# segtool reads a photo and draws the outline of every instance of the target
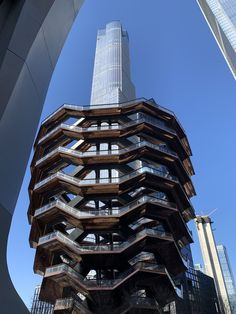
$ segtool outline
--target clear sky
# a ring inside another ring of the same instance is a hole
[[[214,208],[219,209],[212,215],[215,238],[218,244],[223,243],[227,248],[233,270],[236,275],[235,224],[236,196],[236,149],[235,145],[236,127],[236,84],[200,11],[195,0],[86,0],[76,21],[65,45],[53,76],[45,103],[42,119],[46,117],[64,103],[83,104],[89,104],[97,29],[104,27],[106,23],[112,20],[120,20],[129,32],[132,74],[132,79],[135,85],[138,97],[154,98],[156,102],[174,111],[184,127],[188,136],[193,152],[192,159],[196,174],[193,180],[198,195],[192,199],[196,212],[207,214]],[[35,285],[41,282],[41,278],[33,274],[32,270],[35,251],[29,248],[28,240],[29,228],[26,215],[29,202],[27,188],[30,176],[28,167],[15,212],[11,229],[8,248],[8,259],[9,269],[14,285],[26,304],[30,305]],[[190,223],[190,227],[194,232],[194,238],[195,242],[192,246],[195,263],[201,262],[201,256],[194,224]]]

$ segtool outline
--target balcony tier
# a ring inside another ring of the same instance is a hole
[[[182,241],[185,245],[193,242],[191,234],[187,226],[177,208],[175,204],[165,200],[152,196],[145,195],[120,208],[116,208],[96,211],[96,210],[87,211],[83,210],[79,210],[70,206],[59,200],[53,202],[35,211],[30,238],[31,243],[33,247],[36,247],[40,235],[43,234],[44,227],[40,227],[57,220],[62,216],[72,225],[86,231],[93,230],[107,230],[117,228],[123,225],[127,225],[133,221],[142,217],[153,219],[157,219],[162,221],[166,221],[176,241]]]
[[[144,229],[121,243],[117,244],[100,244],[90,243],[81,245],[76,242],[71,240],[69,236],[57,231],[39,238],[38,248],[35,260],[35,271],[42,273],[44,270],[44,265],[47,265],[50,261],[50,254],[48,254],[48,262],[44,256],[42,264],[42,252],[46,251],[49,252],[64,252],[73,259],[79,262],[82,260],[87,267],[92,267],[96,269],[101,267],[106,268],[115,267],[125,267],[127,264],[127,259],[130,259],[144,250],[148,252],[151,252],[160,256],[169,272],[175,275],[186,270],[186,263],[175,243],[171,234],[152,229]]]
[[[144,287],[148,287],[149,289],[157,292],[162,290],[165,295],[165,299],[176,296],[177,294],[174,284],[169,275],[165,267],[150,263],[144,262],[139,262],[124,272],[115,279],[102,279],[98,280],[94,279],[87,279],[66,264],[60,264],[46,269],[40,294],[40,298],[54,303],[56,299],[62,298],[59,295],[62,294],[63,288],[70,286],[77,291],[79,291],[83,294],[87,294],[90,299],[98,293],[102,296],[102,295],[106,296],[111,293],[121,294],[124,288],[128,290],[133,290],[134,286]],[[45,288],[50,283],[50,292]],[[155,297],[160,300],[163,298],[157,294]]]
[[[42,137],[47,131],[49,126],[50,129],[52,124],[63,122],[66,118],[70,117],[85,118],[90,117],[101,118],[99,117],[110,118],[119,115],[127,116],[127,115],[138,112],[143,112],[153,116],[154,117],[159,117],[168,123],[178,133],[179,137],[183,139],[183,141],[185,148],[191,156],[191,149],[187,140],[186,135],[180,123],[173,112],[167,109],[156,104],[153,99],[148,100],[143,98],[121,104],[110,104],[91,106],[81,106],[75,105],[65,104],[47,118],[43,122],[34,145],[38,144],[38,139]]]
[[[151,157],[153,161],[159,162],[164,161],[167,166],[175,172],[183,185],[186,184],[185,189],[188,196],[191,197],[196,194],[188,173],[176,153],[169,149],[160,145],[157,145],[144,141],[125,148],[114,150],[86,151],[84,152],[78,151],[60,146],[44,156],[36,162],[32,176],[30,188],[40,176],[40,174],[48,169],[52,169],[53,166],[57,165],[57,167],[66,164],[81,165],[85,166],[90,165],[119,165],[126,164],[133,161],[139,157],[139,158],[143,156]]]
[[[31,207],[33,202],[33,207],[36,208],[40,206],[42,195],[50,193],[52,191],[63,189],[82,196],[89,195],[120,195],[136,188],[143,186],[154,188],[158,188],[162,190],[169,190],[173,191],[174,199],[176,198],[176,203],[179,208],[183,208],[182,212],[184,217],[187,221],[195,217],[191,204],[177,177],[149,167],[143,167],[138,169],[127,175],[119,177],[94,179],[84,179],[80,180],[69,175],[59,172],[43,180],[36,184],[32,193],[31,198],[32,198]],[[29,215],[33,214],[29,207]]]

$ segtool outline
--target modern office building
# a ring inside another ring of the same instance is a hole
[[[135,88],[131,80],[130,67],[129,40],[128,34],[119,21],[114,21],[107,24],[105,29],[98,30],[96,48],[91,97],[90,104],[94,105],[97,104],[103,104],[120,103],[135,99]]]
[[[219,309],[217,296],[216,292],[213,278],[203,273],[202,272],[191,267],[189,267],[186,273],[186,290],[187,294],[185,298],[189,302],[184,302],[180,300],[177,304],[177,309],[176,314],[182,314],[186,313],[197,314],[218,314],[220,313]]]
[[[236,79],[236,4],[235,0],[197,0],[203,14],[216,40],[227,63],[235,79]]]
[[[212,277],[208,276],[201,271],[190,268],[191,269],[187,272],[187,276],[189,279],[188,284],[190,296],[191,304],[193,304],[192,309],[192,313],[203,314],[215,314],[220,313],[219,305],[216,291],[214,281]]]
[[[231,312],[234,314],[236,313],[236,291],[234,277],[231,268],[229,258],[227,252],[226,247],[222,245],[217,245],[217,250],[221,266],[228,295],[231,309]]]
[[[47,302],[40,301],[39,298],[40,291],[41,287],[39,284],[38,286],[36,286],[32,302],[31,311],[30,313],[33,314],[53,314],[53,305]]]
[[[183,288],[183,299],[180,298],[165,307],[164,313],[173,314],[220,314],[219,305],[214,282],[213,278],[196,269],[189,265],[188,269],[184,275],[181,275],[179,279]]]
[[[208,216],[197,216],[196,221],[197,230],[201,249],[202,254],[204,263],[204,267],[206,275],[211,276],[214,280],[216,289],[220,307],[222,313],[231,314],[231,311],[229,299],[226,286],[225,284],[224,277],[220,263],[218,255],[214,237],[211,225],[213,220]]]
[[[110,44],[117,40],[117,47],[112,49],[111,65],[115,57],[122,51],[126,53],[125,63],[117,63],[111,66],[111,77],[116,74],[116,67],[120,67],[120,73],[126,72],[111,87],[104,75],[104,80],[109,86],[92,90],[91,105],[87,107],[72,105],[64,105],[43,121],[35,142],[35,151],[31,166],[32,176],[29,188],[30,200],[28,215],[31,224],[30,243],[36,250],[34,270],[43,277],[40,295],[41,300],[55,304],[54,313],[73,312],[78,313],[159,313],[165,305],[182,297],[182,285],[178,277],[188,269],[187,257],[183,255],[185,246],[193,241],[186,223],[195,217],[190,198],[196,194],[190,178],[195,173],[190,160],[191,150],[185,133],[173,112],[156,104],[155,100],[138,99],[121,103],[122,96],[128,100],[135,95],[130,78],[127,38],[127,32],[123,30],[119,22],[111,22],[106,27],[106,31],[99,32],[97,36],[108,36],[111,40]],[[102,71],[96,63],[100,59],[95,56],[95,72],[98,81]],[[104,96],[104,90],[112,96],[105,95],[110,102],[98,105]],[[108,40],[103,38],[105,48]],[[96,86],[95,79],[92,86]]]

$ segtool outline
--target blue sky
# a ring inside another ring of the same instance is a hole
[[[214,208],[218,209],[212,216],[216,242],[226,245],[234,273],[236,274],[235,223],[236,164],[236,150],[235,146],[236,125],[235,121],[236,113],[236,84],[200,11],[195,0],[98,0],[86,0],[66,42],[54,73],[49,89],[45,103],[42,119],[55,110],[64,103],[89,104],[97,29],[103,27],[111,20],[120,20],[129,33],[132,74],[132,79],[136,87],[137,97],[155,98],[156,102],[174,111],[184,127],[188,136],[193,153],[192,159],[196,174],[193,180],[198,195],[192,199],[196,212],[207,214]],[[28,240],[29,228],[26,215],[29,201],[27,189],[30,176],[28,167],[15,211],[8,244],[8,264],[12,280],[18,292],[29,307],[35,285],[41,282],[41,277],[34,275],[32,270],[35,251],[29,248]],[[192,247],[195,263],[201,262],[201,256],[194,224],[190,222],[190,227],[193,231],[195,242]]]

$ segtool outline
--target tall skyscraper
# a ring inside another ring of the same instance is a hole
[[[91,101],[90,100],[91,105],[100,104],[120,103],[135,99],[135,88],[131,80],[129,46],[129,39],[127,31],[124,29],[119,21],[114,21],[107,24],[105,29],[98,30],[96,49],[94,67],[92,86]]]
[[[190,255],[189,249],[183,250],[193,240],[186,223],[195,217],[194,210],[189,199],[196,194],[191,179],[194,172],[190,158],[191,150],[185,133],[173,112],[156,104],[154,100],[140,99],[129,101],[135,95],[130,76],[127,32],[123,30],[120,22],[112,22],[107,25],[105,30],[99,32],[98,36],[103,44],[97,44],[91,105],[87,107],[64,105],[42,122],[35,144],[35,151],[31,166],[32,176],[29,188],[30,196],[30,204],[28,213],[31,224],[30,244],[37,249],[35,258],[34,271],[44,276],[41,288],[40,299],[55,304],[54,313],[64,312],[108,314],[113,313],[162,313],[162,307],[182,296],[182,283],[177,277],[186,271],[188,264],[183,253]]]
[[[235,79],[236,79],[236,0],[197,0],[200,7],[216,40]]]
[[[218,255],[214,237],[211,226],[212,222],[210,216],[197,216],[196,221],[197,230],[204,264],[205,273],[214,279],[215,284],[221,310],[221,312],[227,314],[231,314],[230,304],[228,295],[220,262]]]
[[[234,277],[231,268],[229,258],[227,252],[226,247],[222,245],[217,245],[217,249],[220,262],[224,278],[226,287],[228,294],[229,299],[232,313],[235,314],[236,312],[236,291]]]

